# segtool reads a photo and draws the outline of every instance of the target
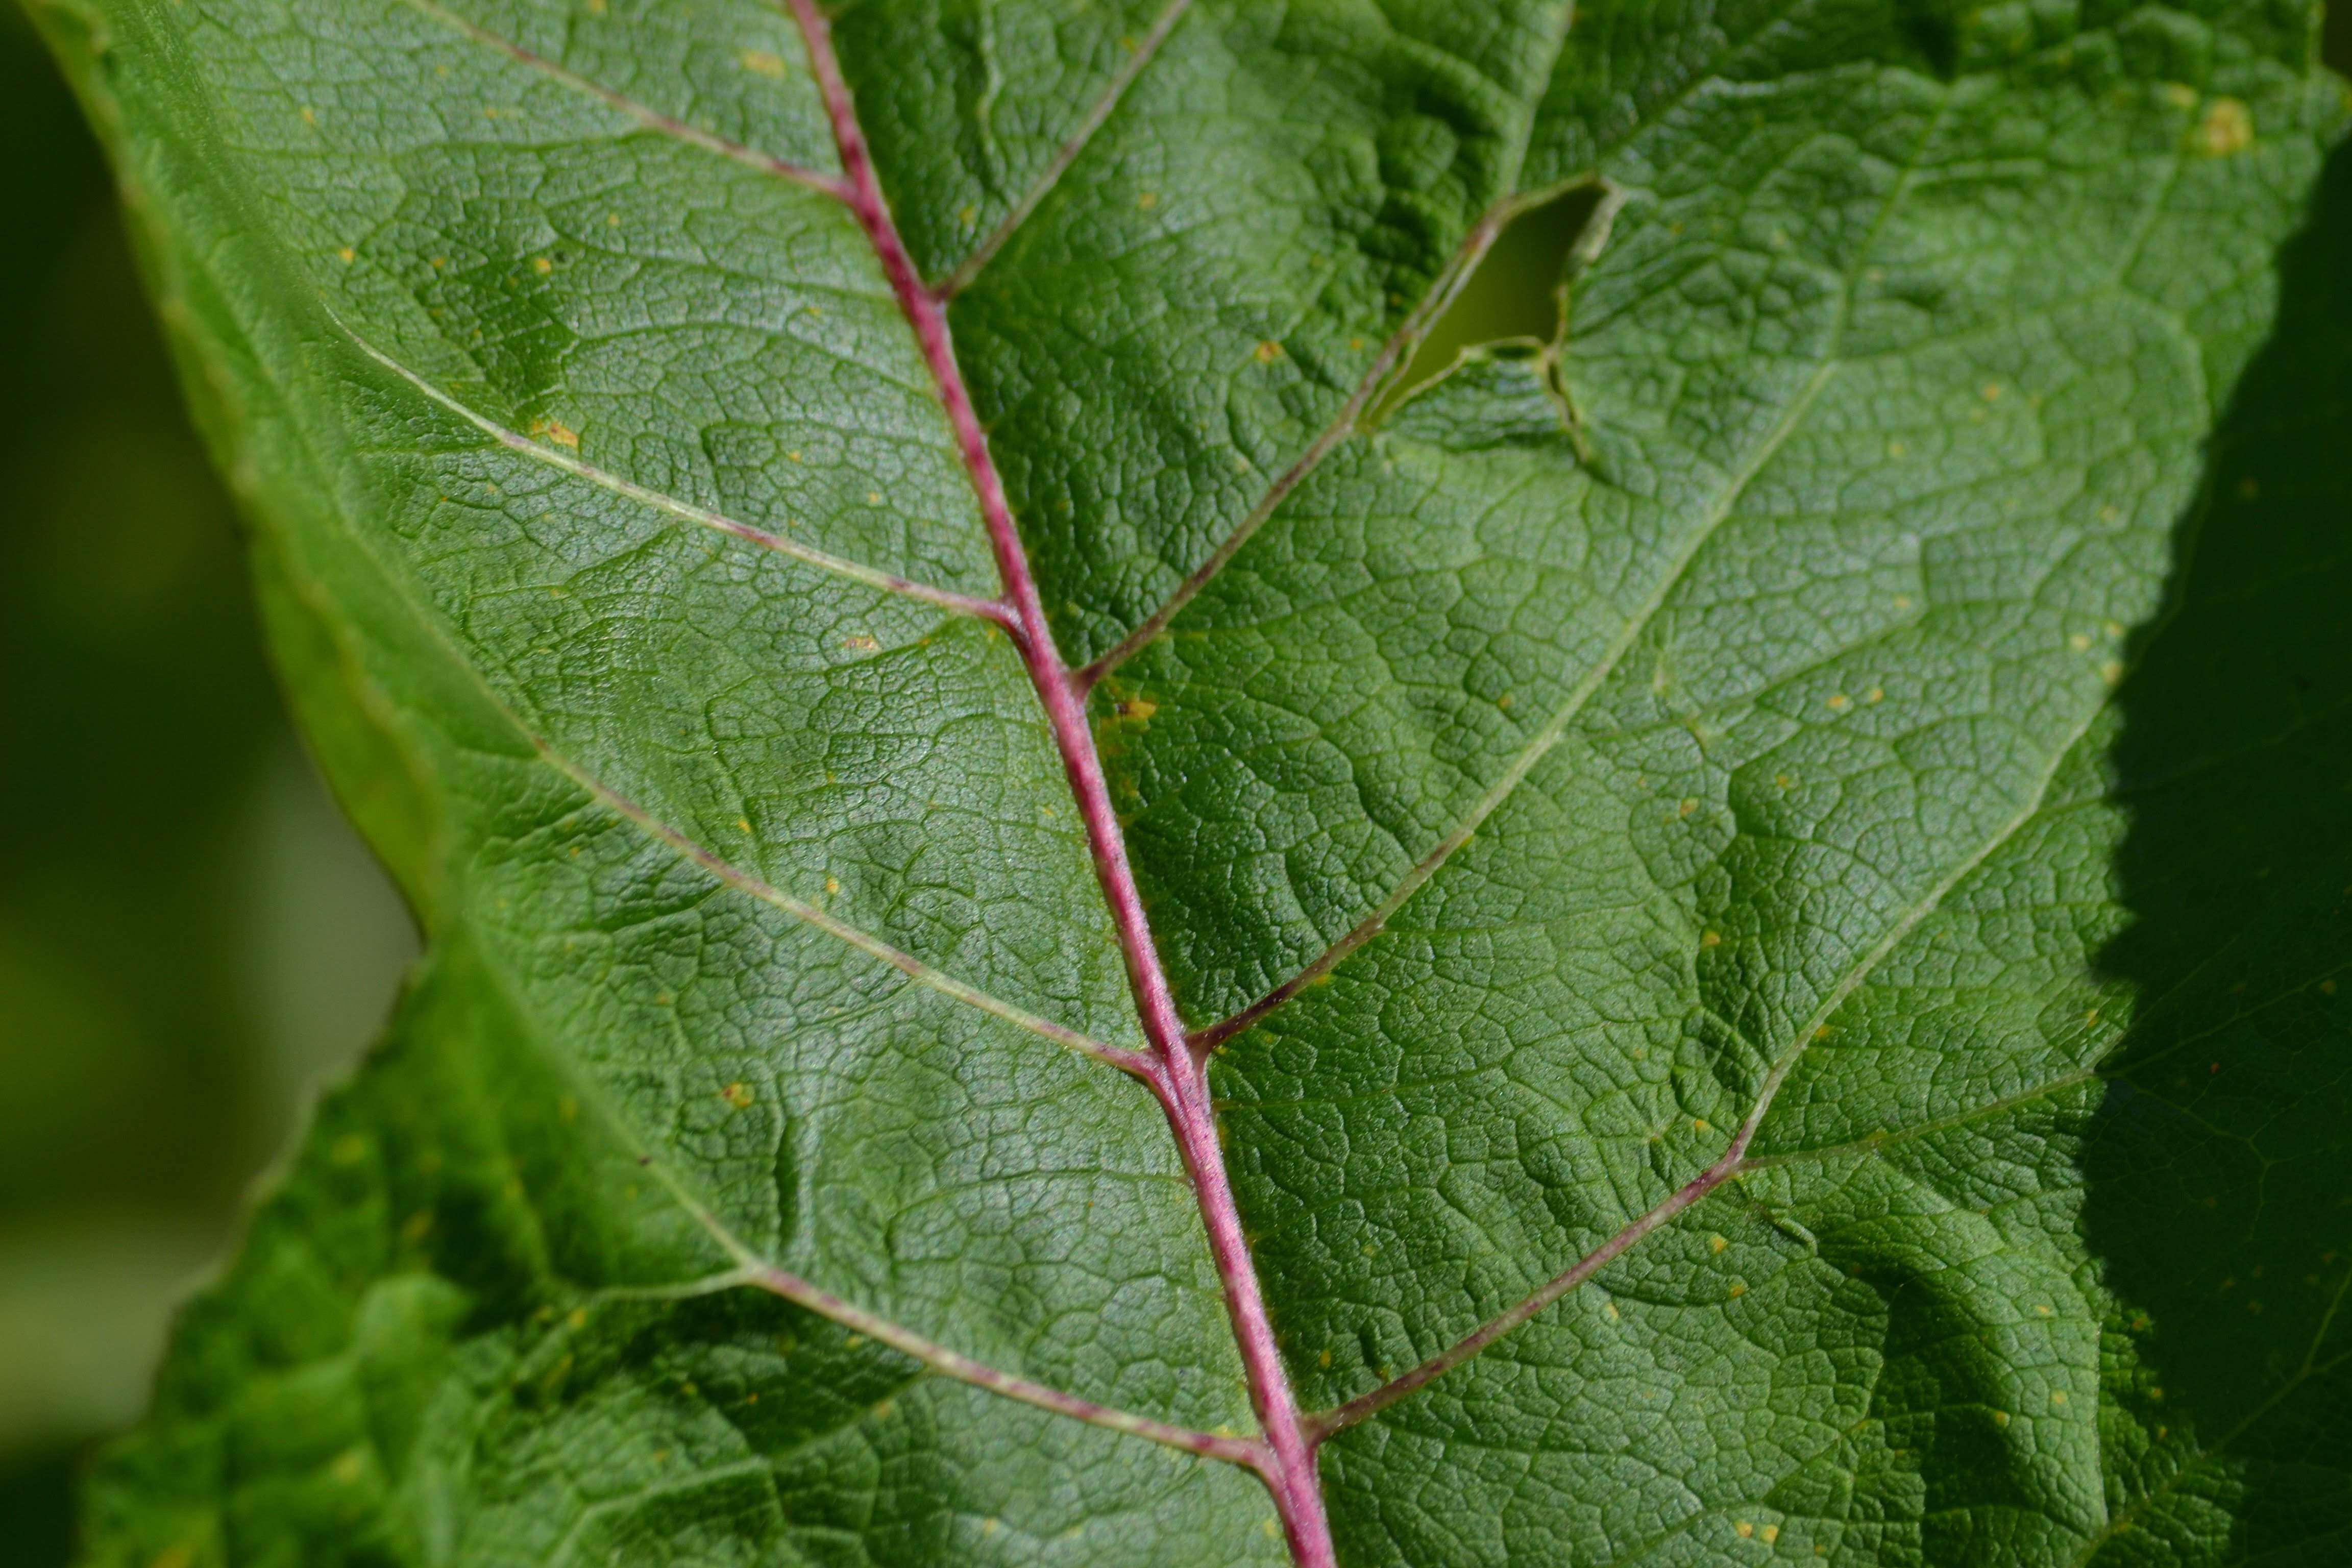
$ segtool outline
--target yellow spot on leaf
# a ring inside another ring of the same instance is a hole
[[[331,1473],[335,1480],[344,1485],[354,1485],[364,1477],[366,1467],[366,1456],[360,1448],[345,1450],[331,1465]]]
[[[2098,673],[2103,680],[2110,686],[2119,683],[2125,672],[2124,667],[2120,661],[2110,659],[2101,664]]]
[[[845,1348],[854,1350],[862,1346],[865,1342],[865,1336],[853,1333],[847,1337],[845,1342]]]
[[[720,1092],[722,1098],[738,1110],[749,1108],[754,1101],[754,1092],[746,1085],[739,1081],[730,1083]]]
[[[2002,388],[1999,384],[1988,382],[1981,389],[1981,396],[1988,402],[1997,401],[2002,394]]]
[[[844,639],[843,646],[847,648],[864,651],[871,651],[878,649],[879,646],[878,640],[870,635],[859,634]]]
[[[1619,1309],[1613,1301],[1604,1302],[1603,1309],[1604,1313],[1612,1322],[1622,1321],[1622,1315]]]
[[[747,48],[739,52],[738,59],[746,69],[771,79],[781,79],[785,74],[785,63],[779,56],[765,50]]]
[[[1882,687],[1873,687],[1865,696],[1864,700],[1866,704],[1875,704],[1883,700],[1885,695]]]
[[[739,816],[736,825],[740,831],[748,834],[751,829],[747,818]]]
[[[1752,1538],[1757,1531],[1753,1522],[1742,1520],[1736,1522],[1734,1531],[1742,1539]]]
[[[194,1555],[191,1550],[184,1545],[175,1544],[163,1550],[151,1562],[150,1568],[192,1568]]]
[[[331,1157],[335,1164],[346,1166],[356,1164],[364,1159],[368,1152],[368,1144],[365,1139],[356,1133],[345,1135],[336,1141],[331,1149]]]
[[[607,9],[607,0],[586,0],[588,11],[594,16],[602,16],[605,14]]]
[[[1743,1296],[1747,1288],[1744,1282],[1735,1280],[1728,1288],[1727,1294],[1730,1298],[1738,1298]]]
[[[581,439],[577,432],[560,421],[546,419],[533,421],[529,433],[556,445],[567,447],[576,451],[580,448]]]
[[[1710,949],[1720,945],[1722,939],[1719,933],[1712,930],[1704,931],[1700,940],[1702,947]]]
[[[1143,190],[1139,193],[1137,202],[1139,210],[1150,211],[1158,205],[1159,197],[1157,193],[1150,190]]]
[[[1913,607],[1913,597],[1906,594],[1898,594],[1894,597],[1893,604],[1895,608],[1899,611],[1907,611]]]
[[[1774,781],[1777,787],[1785,790],[1793,787],[1794,782],[1792,775],[1785,773],[1775,774]]]
[[[1001,1527],[1000,1521],[992,1517],[984,1519],[982,1522],[982,1531],[984,1536],[992,1536],[998,1531]]]
[[[2336,994],[2338,984],[2334,978],[2321,981],[2319,987],[2320,991],[2325,994],[2332,995]]]
[[[976,224],[978,216],[976,206],[967,204],[957,214],[959,223],[969,228]]]
[[[1279,358],[1282,353],[1281,344],[1268,339],[1258,343],[1255,351],[1255,356],[1261,363],[1270,363]]]
[[[584,1308],[575,1308],[567,1316],[566,1321],[569,1327],[575,1331],[584,1328],[589,1321],[589,1315]]]
[[[2196,145],[2210,156],[2226,156],[2242,153],[2254,142],[2254,126],[2245,104],[2234,99],[2223,97],[2213,100],[2207,109],[2195,133]]]
[[[1906,444],[1898,440],[1890,440],[1887,444],[1886,452],[1889,458],[1902,458],[1907,450]]]
[[[1780,1526],[1768,1524],[1762,1527],[1759,1531],[1760,1539],[1769,1544],[1776,1542],[1780,1533]]]
[[[1139,698],[1114,703],[1114,710],[1118,717],[1134,721],[1139,723],[1149,721],[1159,710],[1159,704],[1150,700]]]
[[[1852,699],[1843,693],[1835,693],[1827,699],[1827,706],[1834,711],[1843,712],[1852,706]]]
[[[2194,89],[2184,83],[2177,82],[2167,82],[2160,90],[2166,100],[2174,107],[2184,110],[2195,106],[2198,95]]]
[[[1318,1365],[1328,1369],[1332,1363],[1332,1353],[1327,1347],[1318,1353]]]
[[[617,228],[621,224],[620,216],[616,213],[608,213],[606,222],[607,227]]]
[[[1272,1517],[1263,1520],[1261,1529],[1268,1539],[1278,1539],[1280,1531],[1277,1521]]]
[[[430,259],[430,265],[436,270],[446,268],[447,262],[447,257],[436,257]]]
[[[1996,1409],[1992,1414],[1992,1419],[1997,1426],[2005,1427],[2010,1422],[2011,1417],[2008,1412]]]
[[[1708,1244],[1711,1252],[1718,1255],[1726,1250],[1729,1245],[1727,1237],[1718,1234],[1709,1236]]]
[[[314,110],[310,107],[305,106],[299,111],[301,121],[307,126],[316,127],[317,122],[317,117]]]
[[[2051,1396],[2051,1402],[2053,1406],[2064,1406],[2068,1402],[2068,1397],[2064,1391],[2059,1390],[2053,1390]]]
[[[1685,797],[1679,802],[1677,809],[1680,816],[1688,817],[1697,811],[1700,803],[1695,798]]]
[[[2069,636],[2067,642],[2070,648],[2077,652],[2087,651],[2092,645],[2093,638],[2086,633],[2076,633]]]
[[[553,269],[553,263],[547,257],[534,257],[531,262],[532,269],[541,276],[550,275]]]
[[[824,889],[827,895],[835,895],[839,893],[842,885],[835,877],[829,875],[824,879]]]
[[[1706,1119],[1695,1119],[1692,1124],[1694,1132],[1700,1134],[1706,1134],[1711,1131],[1711,1124]]]
[[[349,246],[339,248],[336,253],[340,259],[348,264],[355,261],[355,250]]]
[[[1497,709],[1507,710],[1512,707],[1514,702],[1514,695],[1510,693],[1504,693],[1497,700]]]

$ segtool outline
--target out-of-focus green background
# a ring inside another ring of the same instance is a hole
[[[71,100],[17,10],[0,0],[0,1563],[49,1568],[69,1556],[72,1478],[90,1445],[137,1417],[171,1305],[232,1238],[242,1193],[285,1140],[312,1087],[364,1049],[415,946],[407,914],[318,784],[289,726],[261,657],[231,511],[187,424],[130,258],[105,172]],[[1577,216],[1566,205],[1514,226],[1414,367],[1415,379],[1449,362],[1456,343],[1552,331],[1550,284]],[[2352,4],[2329,16],[2329,58],[2352,70]]]

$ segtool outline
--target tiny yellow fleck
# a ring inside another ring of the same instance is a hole
[[[2109,685],[2118,684],[2126,672],[2124,667],[2120,661],[2110,659],[2100,665],[2098,672],[2102,679]]]
[[[575,1331],[585,1327],[589,1320],[589,1315],[585,1308],[575,1308],[567,1316],[566,1321],[569,1327]]]
[[[720,1092],[721,1097],[738,1110],[749,1108],[754,1101],[754,1093],[747,1085],[738,1081],[730,1083]]]
[[[836,877],[828,874],[824,880],[824,889],[827,895],[836,895],[840,892],[842,885]]]
[[[1728,1287],[1727,1297],[1736,1298],[1743,1296],[1747,1288],[1744,1282],[1736,1280]]]
[[[1137,202],[1139,209],[1144,211],[1150,211],[1158,205],[1159,197],[1157,193],[1149,189],[1139,192]]]
[[[1833,1032],[1831,1025],[1824,1023],[1816,1028],[1812,1036],[1812,1039],[1817,1042],[1830,1037]]]
[[[854,1350],[862,1346],[865,1342],[865,1336],[854,1333],[848,1336],[845,1342],[845,1348]]]
[[[1268,1539],[1276,1539],[1279,1537],[1279,1528],[1277,1521],[1273,1518],[1266,1518],[1262,1522],[1262,1531]]]
[[[1756,1532],[1756,1526],[1750,1521],[1743,1520],[1736,1522],[1735,1532],[1743,1539],[1752,1538]]]
[[[616,212],[608,214],[605,221],[608,227],[616,228],[621,225],[620,216]]]
[[[1837,693],[1828,697],[1826,705],[1834,711],[1843,711],[1852,706],[1852,699],[1843,693]]]
[[[2039,1316],[2047,1317],[2053,1315],[2053,1310],[2049,1304],[2037,1304],[2034,1310]]]
[[[878,649],[879,646],[878,640],[870,635],[859,634],[844,639],[843,646],[847,648],[864,651],[871,651]]]
[[[780,79],[784,76],[786,68],[783,59],[772,52],[761,49],[746,48],[739,52],[738,60],[746,69],[767,78]]]
[[[346,246],[339,248],[336,253],[340,259],[348,264],[355,261],[355,251],[353,247]]]
[[[2332,995],[2337,993],[2338,984],[2336,980],[2331,978],[2321,981],[2319,987],[2320,991],[2325,994]]]
[[[1280,343],[1271,340],[1259,342],[1255,351],[1255,356],[1261,363],[1270,363],[1280,357],[1282,351]]]
[[[2156,1436],[2160,1441],[2167,1437],[2168,1434],[2168,1426],[2159,1424],[2155,1430]]]
[[[1619,1309],[1613,1301],[1606,1301],[1603,1306],[1603,1311],[1610,1321],[1613,1322],[1622,1321],[1622,1315]]]
[[[877,1420],[887,1420],[893,1415],[895,1408],[895,1401],[886,1400],[874,1406],[873,1415]]]
[[[2085,1011],[2084,1021],[2086,1026],[2095,1026],[2100,1016],[2100,1009],[2095,1006]]]
[[[553,269],[553,264],[547,257],[533,257],[531,263],[533,270],[541,276],[548,276]]]
[[[576,451],[581,446],[581,437],[577,432],[559,420],[541,419],[533,422],[530,428],[530,434],[557,445],[568,447]]]
[[[2002,394],[2002,388],[1998,383],[1987,382],[1981,389],[1981,396],[1988,402],[1997,401]]]
[[[1705,1119],[1695,1119],[1692,1124],[1694,1132],[1700,1134],[1706,1134],[1711,1131],[1711,1124]]]
[[[2214,99],[2205,111],[2195,134],[2196,145],[2210,156],[2226,156],[2242,153],[2253,144],[2255,134],[2252,117],[2245,105],[2233,98],[2222,97]]]
[[[316,127],[317,122],[317,117],[313,109],[305,105],[299,111],[301,121],[307,126]]]
[[[870,505],[879,505],[883,499],[881,492],[873,490],[868,490],[866,495],[866,503]]]
[[[1775,774],[1774,781],[1777,787],[1785,790],[1793,787],[1794,782],[1792,775],[1786,773]]]
[[[2069,636],[2067,639],[2068,647],[2074,651],[2079,652],[2087,651],[2092,645],[2093,638],[2086,633],[2076,633]]]
[[[794,463],[802,463],[803,459],[802,452],[797,449],[787,450],[787,459]]]
[[[1497,700],[1497,709],[1507,710],[1512,707],[1515,700],[1512,693],[1504,693]]]
[[[175,1544],[163,1550],[151,1562],[150,1568],[192,1568],[194,1555],[190,1548],[180,1544]]]
[[[963,226],[969,227],[976,224],[978,216],[976,206],[967,204],[958,212],[958,222]]]
[[[346,1166],[358,1163],[366,1157],[369,1146],[366,1140],[359,1134],[352,1133],[338,1139],[332,1147],[331,1156],[334,1163]]]
[[[2008,1412],[1995,1409],[1992,1413],[1992,1419],[1997,1426],[2005,1427],[2010,1422],[2011,1417]]]
[[[354,1485],[363,1478],[366,1468],[366,1456],[360,1448],[345,1450],[331,1465],[331,1473],[335,1480],[344,1485]]]
[[[607,9],[607,0],[586,0],[587,8],[592,15],[602,16],[605,14]]]
[[[1329,1349],[1326,1348],[1318,1353],[1318,1365],[1328,1369],[1332,1363],[1332,1354]]]
[[[1893,604],[1895,608],[1899,611],[1908,611],[1913,605],[1914,602],[1912,596],[1906,594],[1898,594],[1894,597]]]
[[[2167,101],[2174,107],[2186,110],[2195,105],[2198,96],[2194,89],[2187,84],[2179,82],[2167,82],[2160,90]]]
[[[1768,1524],[1760,1528],[1759,1536],[1768,1544],[1775,1542],[1780,1533],[1780,1526]]]
[[[447,257],[436,257],[431,258],[430,265],[436,270],[446,268],[447,261]]]
[[[2124,632],[2124,627],[2118,621],[2107,619],[2101,622],[2101,629],[2108,637],[2120,637]]]
[[[1694,797],[1684,797],[1678,804],[1677,811],[1680,816],[1688,817],[1697,811],[1700,803]]]
[[[1885,694],[1883,688],[1874,686],[1866,694],[1864,700],[1866,704],[1876,704],[1884,700]]]
[[[1711,1252],[1718,1255],[1727,1249],[1728,1244],[1727,1238],[1717,1234],[1709,1236],[1708,1244]]]
[[[747,817],[739,816],[736,823],[739,831],[746,833],[751,832],[751,826]]]
[[[1907,449],[1905,443],[1899,440],[1890,440],[1886,447],[1887,456],[1891,458],[1902,458],[1906,454]]]
[[[2051,1396],[2051,1402],[2053,1406],[2064,1406],[2068,1402],[2067,1394],[2062,1390],[2053,1390]]]
[[[1717,931],[1711,930],[1703,931],[1700,941],[1702,947],[1710,949],[1720,945],[1722,939]]]
[[[1001,1527],[1000,1521],[992,1517],[983,1519],[982,1522],[982,1530],[983,1536],[992,1536]]]
[[[1159,710],[1159,705],[1152,700],[1139,698],[1114,703],[1114,710],[1118,717],[1142,722],[1150,721]]]
[[[2100,521],[2111,523],[2120,520],[2122,514],[2119,508],[2112,504],[2101,505],[2098,514]]]

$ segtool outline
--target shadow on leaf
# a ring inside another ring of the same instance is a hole
[[[2085,1235],[2120,1304],[2106,1329],[2103,1432],[2112,1524],[2092,1563],[2341,1563],[2352,1550],[2352,142],[2330,159],[2305,227],[2282,252],[2279,313],[2213,437],[2201,513],[2182,528],[2171,611],[2119,695],[2124,727],[2111,766],[2130,818],[2116,871],[2132,924],[2101,953],[2101,968],[2138,993],[2138,1016],[2104,1068],[2110,1086],[2084,1136]]]

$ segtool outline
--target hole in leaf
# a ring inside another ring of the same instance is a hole
[[[1566,288],[1574,271],[1596,253],[1615,209],[1615,192],[1599,183],[1579,186],[1531,206],[1511,217],[1428,331],[1404,368],[1375,399],[1366,420],[1375,426],[1423,389],[1444,377],[1467,352],[1492,344],[1518,342],[1549,346],[1562,335]]]

